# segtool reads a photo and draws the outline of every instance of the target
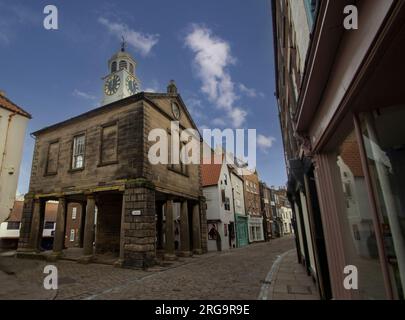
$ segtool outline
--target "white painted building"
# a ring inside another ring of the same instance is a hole
[[[227,165],[224,163],[222,164],[202,164],[201,169],[203,189],[203,193],[206,199],[207,208],[206,213],[207,213],[208,247],[208,251],[227,250],[236,246],[234,210],[231,179],[230,172]]]
[[[0,92],[0,223],[4,221],[9,215],[13,207],[15,200],[21,161],[27,124],[31,116],[26,112],[8,99],[3,92]]]
[[[284,235],[290,234],[293,233],[292,222],[292,209],[289,207],[284,207],[284,206],[279,209],[280,213],[280,216],[282,220],[283,230]]]

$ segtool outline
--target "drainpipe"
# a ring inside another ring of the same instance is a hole
[[[12,120],[12,118],[16,115],[15,111],[14,113],[10,114],[8,118],[8,122],[6,132],[4,144],[4,149],[1,160],[0,167],[0,175],[1,175],[3,168],[5,158],[7,151],[7,147],[9,131]]]
[[[4,140],[4,149],[3,153],[1,157],[0,168],[0,175],[3,170],[4,159],[5,159],[7,151],[6,150],[8,137],[8,133],[10,129],[11,122],[13,119],[13,118],[17,113],[14,112],[8,116],[7,128],[6,132],[6,136]]]
[[[3,172],[3,168],[5,160],[5,157],[7,153],[7,147],[9,132],[12,120],[16,114],[15,112],[11,114],[10,114],[8,118],[7,128],[6,131],[4,143],[4,149],[3,153],[1,157],[0,168],[0,181]],[[0,185],[0,193],[1,191],[1,183]],[[0,223],[2,222],[1,220]]]
[[[234,230],[236,243],[236,247],[240,247],[238,246],[238,242],[237,225],[237,221],[235,207],[234,189],[234,187],[233,186],[232,189],[232,197],[233,203],[234,219]],[[232,179],[230,176],[231,185],[232,183],[231,179]]]

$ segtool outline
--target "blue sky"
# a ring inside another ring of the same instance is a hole
[[[50,1],[0,1],[0,88],[6,92],[8,97],[33,115],[28,127],[22,164],[18,191],[25,194],[28,188],[34,142],[29,133],[51,124],[79,114],[98,106],[102,97],[102,77],[108,74],[107,61],[119,48],[121,34],[126,36],[128,47],[138,64],[136,72],[144,90],[165,92],[168,81],[173,78],[195,121],[200,128],[236,128],[257,129],[258,139],[257,164],[260,178],[270,185],[283,185],[286,181],[282,144],[275,98],[274,70],[270,0],[220,0],[192,1],[188,0],[86,1],[51,1],[59,10],[59,30],[46,31],[43,26],[43,9]]]

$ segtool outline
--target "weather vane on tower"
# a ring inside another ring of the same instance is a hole
[[[122,36],[122,40],[121,49],[122,52],[126,52],[125,51],[127,44],[125,40],[124,36]]]

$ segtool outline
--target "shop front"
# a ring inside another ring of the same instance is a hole
[[[303,107],[297,121],[297,130],[307,133],[310,154],[314,164],[314,176],[322,219],[333,297],[337,299],[404,299],[405,277],[405,125],[405,92],[403,82],[405,71],[405,4],[401,2],[388,2],[375,3],[363,8],[362,27],[367,33],[344,33],[342,39],[328,39],[329,43],[320,44],[318,50],[335,47],[338,53],[322,70],[315,68],[305,84],[307,95],[302,103]],[[348,288],[344,285],[347,274],[344,269],[348,266],[354,267],[357,271],[358,289]],[[312,82],[326,70],[330,70],[330,78],[322,93],[312,91],[311,86],[320,88]],[[309,103],[320,100],[318,105]]]
[[[263,222],[263,217],[259,217],[249,216],[248,219],[249,240],[250,243],[264,241]]]
[[[236,220],[236,226],[237,230],[236,234],[237,240],[237,247],[243,247],[248,245],[249,243],[248,230],[248,220],[247,216],[235,214]]]

